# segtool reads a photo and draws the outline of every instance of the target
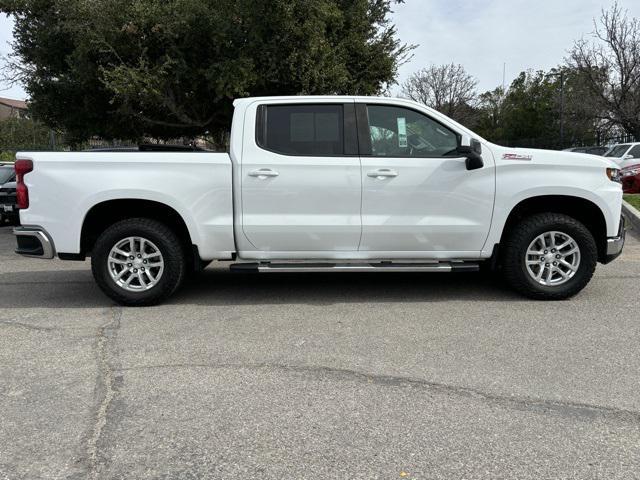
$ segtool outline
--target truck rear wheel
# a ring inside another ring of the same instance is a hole
[[[158,304],[176,291],[183,282],[186,271],[186,256],[182,245],[176,234],[164,224],[155,220],[143,218],[133,218],[120,221],[111,226],[102,233],[95,243],[91,258],[92,270],[95,280],[104,293],[119,304],[130,306],[145,306]]]
[[[502,266],[506,281],[517,291],[530,298],[548,300],[559,300],[568,298],[580,292],[592,278],[597,262],[597,249],[595,241],[589,230],[581,223],[575,219],[566,215],[553,213],[542,213],[534,215],[523,220],[508,232],[503,251]]]

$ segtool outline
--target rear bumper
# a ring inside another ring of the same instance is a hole
[[[10,210],[4,208],[4,207],[5,206],[0,204],[0,220],[5,221],[3,220],[8,220],[14,225],[18,225],[19,223],[19,215],[17,210],[16,209]]]
[[[14,253],[29,257],[34,257],[46,259],[53,259],[55,252],[53,242],[47,232],[43,229],[39,227],[16,227],[13,231],[17,241],[17,247]]]
[[[640,174],[632,177],[625,177],[622,179],[623,193],[631,194],[636,193],[640,193]]]
[[[625,241],[626,230],[625,225],[625,218],[621,216],[619,227],[618,235],[614,237],[607,238],[607,249],[605,257],[602,263],[606,264],[616,259],[622,252]]]

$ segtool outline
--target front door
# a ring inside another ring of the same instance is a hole
[[[400,106],[370,104],[357,106],[359,123],[367,123],[367,129],[360,128],[363,193],[362,215],[363,229],[360,250],[372,252],[405,252],[414,252],[415,257],[439,257],[438,253],[463,257],[477,255],[484,245],[491,223],[495,187],[493,161],[490,151],[484,154],[485,167],[468,172],[463,157],[456,153],[459,135],[450,128],[417,110]]]
[[[282,252],[299,252],[301,258],[316,258],[325,256],[319,252],[350,252],[357,251],[361,233],[361,170],[356,138],[354,102],[344,104],[267,104],[258,106],[254,142],[252,128],[245,138],[250,137],[251,141],[246,141],[242,157],[242,226],[244,235],[257,252],[265,252],[260,258],[292,258]]]

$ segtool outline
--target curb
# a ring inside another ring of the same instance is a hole
[[[635,234],[640,234],[640,211],[639,211],[627,202],[623,200],[622,205],[622,211]]]

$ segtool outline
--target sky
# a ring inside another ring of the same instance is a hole
[[[546,70],[561,63],[575,40],[588,35],[593,31],[593,19],[599,17],[601,9],[610,7],[612,0],[405,0],[404,4],[395,5],[392,20],[395,24],[401,41],[419,46],[414,50],[412,60],[399,68],[398,82],[402,83],[412,73],[431,64],[459,63],[478,80],[478,89],[482,92],[502,85],[504,64],[507,85],[522,71],[527,69]],[[10,52],[12,21],[0,13],[0,57]],[[0,80],[0,96],[25,100],[26,94],[19,86],[9,87]],[[640,0],[619,0],[619,4],[632,16],[640,17]],[[392,93],[398,93],[400,87],[396,86],[391,89]]]
[[[399,69],[398,79],[400,83],[412,73],[431,64],[459,63],[478,80],[478,88],[481,92],[494,89],[503,83],[503,68],[506,63],[506,86],[524,69],[547,70],[561,63],[576,40],[588,36],[594,29],[593,19],[600,17],[602,8],[608,9],[612,4],[611,0],[406,0],[404,4],[397,4],[392,18],[397,27],[399,38],[404,42],[418,45],[410,62]],[[628,11],[630,16],[640,17],[640,0],[619,0],[619,5]]]

